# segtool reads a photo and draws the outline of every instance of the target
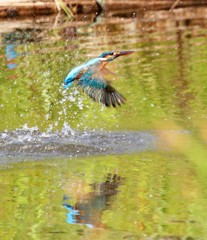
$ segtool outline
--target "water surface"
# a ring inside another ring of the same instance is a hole
[[[176,9],[172,14],[167,11],[114,12],[102,16],[79,16],[78,21],[69,21],[61,17],[45,18],[25,26],[18,18],[11,21],[7,28],[0,28],[0,80],[0,178],[1,190],[0,239],[153,239],[207,239],[206,213],[206,141],[207,96],[206,79],[207,71],[206,8]],[[71,68],[105,51],[105,50],[135,50],[135,53],[115,60],[108,67],[118,75],[112,81],[113,86],[127,98],[126,104],[116,109],[104,107],[92,101],[78,89],[76,85],[67,90],[63,90],[63,80]]]

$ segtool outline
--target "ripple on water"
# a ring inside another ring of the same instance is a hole
[[[152,132],[142,131],[137,132],[127,131],[118,132],[96,131],[75,131],[65,124],[61,131],[53,132],[50,130],[42,132],[36,127],[31,128],[24,126],[23,128],[12,131],[4,131],[0,133],[0,158],[9,157],[26,157],[26,156],[35,158],[48,157],[69,156],[67,157],[81,156],[85,156],[89,154],[117,154],[138,152],[148,150],[153,150],[155,147],[155,137]]]

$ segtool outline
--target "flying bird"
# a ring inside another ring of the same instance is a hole
[[[115,74],[105,67],[107,64],[117,58],[117,57],[127,55],[132,53],[135,51],[108,51],[103,53],[98,57],[94,58],[74,68],[69,72],[64,81],[64,88],[66,89],[70,87],[73,83],[76,80],[79,87],[91,98],[95,101],[103,104],[108,107],[112,106],[116,107],[123,104],[126,100],[111,84],[106,78],[108,74]]]

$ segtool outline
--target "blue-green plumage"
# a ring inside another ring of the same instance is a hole
[[[71,83],[75,80],[76,80],[77,76],[83,71],[86,69],[96,65],[100,64],[100,62],[99,58],[96,58],[92,59],[83,64],[80,64],[82,65],[76,67],[69,72],[64,81],[65,86],[63,87],[68,88],[68,86],[69,88],[68,83]],[[71,86],[73,84],[69,85]]]
[[[78,86],[83,89],[83,91],[87,94],[94,100],[107,106],[111,106],[115,107],[125,102],[125,98],[119,93],[110,85],[109,81],[105,79],[106,72],[111,72],[105,67],[107,63],[122,55],[127,55],[134,52],[132,51],[111,51],[102,53],[99,57],[91,59],[85,63],[80,65],[81,66],[76,67],[69,72],[64,81],[64,88],[68,88],[72,85],[75,80],[78,82]]]

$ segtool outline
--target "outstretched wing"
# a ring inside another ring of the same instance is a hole
[[[105,79],[101,71],[94,71],[94,69],[93,68],[89,68],[82,76],[79,80],[78,83],[79,87],[82,88],[85,93],[95,101],[103,104],[108,107],[112,106],[115,107],[124,103],[127,100],[110,85],[109,81]]]

